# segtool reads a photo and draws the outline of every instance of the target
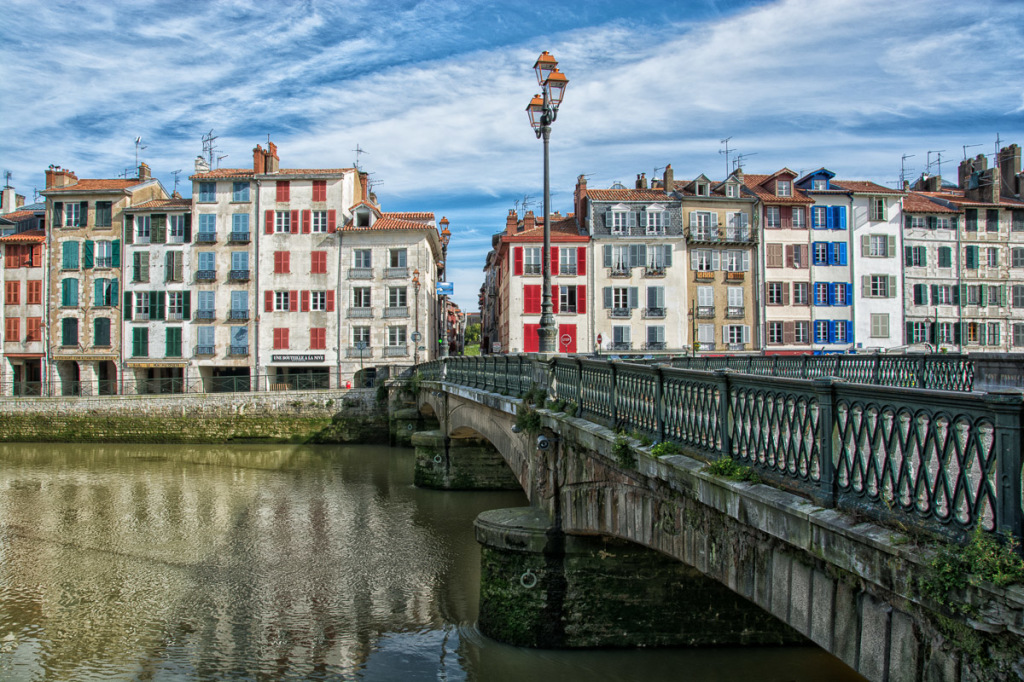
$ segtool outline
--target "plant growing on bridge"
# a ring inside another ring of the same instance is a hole
[[[524,401],[532,405],[539,406],[543,406],[547,396],[547,390],[543,387],[534,384],[524,395]]]
[[[554,412],[563,412],[565,408],[566,401],[562,400],[550,400],[546,402],[545,407],[550,410]]]
[[[572,401],[568,401],[566,405],[564,410],[566,414],[572,417],[576,416],[578,412],[578,406],[576,402]]]
[[[612,454],[619,466],[623,468],[636,468],[637,464],[637,459],[634,450],[627,437],[621,434],[616,437],[612,450]]]
[[[657,457],[664,457],[669,455],[678,454],[682,452],[681,448],[676,444],[669,441],[664,441],[653,446],[651,453]]]
[[[420,371],[416,371],[412,376],[409,381],[409,387],[411,391],[415,394],[419,392],[421,384],[423,380],[423,376]]]
[[[752,467],[738,464],[729,457],[724,457],[707,465],[704,470],[713,475],[736,481],[756,483],[761,482],[759,477]]]
[[[1015,583],[1024,583],[1024,562],[1019,555],[1019,542],[1011,535],[1002,542],[992,534],[984,531],[980,526],[975,528],[967,545],[962,547],[954,544],[942,544],[929,564],[930,575],[922,579],[920,585],[924,594],[953,611],[968,614],[973,607],[950,596],[951,592],[986,581],[998,586],[1004,586]]]
[[[515,424],[519,431],[532,435],[538,434],[541,429],[541,419],[539,414],[531,407],[524,402],[518,406],[516,420]]]

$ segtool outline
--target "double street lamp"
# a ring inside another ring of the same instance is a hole
[[[537,137],[543,139],[543,162],[544,182],[543,201],[542,298],[541,315],[539,329],[539,352],[544,353],[551,353],[557,350],[556,342],[557,330],[552,308],[551,290],[550,235],[549,141],[552,123],[556,120],[558,109],[562,101],[568,80],[557,68],[557,61],[545,50],[536,61],[534,67],[542,93],[534,96],[526,110]]]
[[[440,233],[440,237],[442,252],[442,260],[439,264],[441,268],[441,283],[446,282],[446,263],[447,251],[451,236],[448,226],[450,222],[443,216],[440,222],[442,228]],[[448,306],[448,295],[444,294],[441,314],[442,330],[442,335],[439,341],[441,344],[440,357],[447,357],[449,353]]]

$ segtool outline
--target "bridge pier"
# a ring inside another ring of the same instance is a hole
[[[412,447],[412,436],[418,431],[424,430],[424,417],[415,406],[398,409],[394,409],[390,411],[389,425],[391,436],[391,441],[393,445],[408,447]],[[436,424],[436,420],[430,420]]]
[[[554,528],[544,510],[530,507],[487,511],[478,516],[475,525],[477,541],[482,545],[479,626],[484,635],[511,645],[541,648],[568,648],[664,646],[698,646],[736,644],[774,645],[804,643],[808,640],[781,621],[695,569],[658,552],[633,543],[603,537],[566,535]]]
[[[414,482],[417,487],[445,490],[521,490],[521,486],[501,454],[486,439],[473,437],[448,437],[440,430],[415,432],[410,440],[415,450],[415,463]]]

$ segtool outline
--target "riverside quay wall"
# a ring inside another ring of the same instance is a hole
[[[275,442],[314,443],[379,442],[388,431],[387,405],[380,405],[375,389],[283,391],[278,392],[36,398],[0,398],[0,442],[92,442],[177,443]]]

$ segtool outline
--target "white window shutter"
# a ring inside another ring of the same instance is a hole
[[[723,325],[722,330],[722,340],[723,344],[728,344],[729,339],[728,338],[729,325]]]
[[[721,252],[718,250],[714,250],[711,252],[712,256],[712,270],[716,271],[721,269]]]
[[[690,252],[690,266],[692,271],[697,271],[699,266],[698,253],[696,250]]]
[[[742,325],[742,342],[746,344],[750,342],[750,325]]]
[[[611,230],[613,223],[613,212],[609,210],[605,213],[605,217],[606,227]]]
[[[633,211],[629,211],[628,215],[630,220],[628,221],[629,227],[636,227],[637,223],[637,214]]]
[[[742,271],[750,271],[750,253],[747,251],[742,251]]]
[[[689,226],[692,228],[698,226],[698,216],[696,211],[692,211],[689,215]]]
[[[711,212],[710,215],[710,224],[713,228],[718,226],[718,216],[717,212]]]

